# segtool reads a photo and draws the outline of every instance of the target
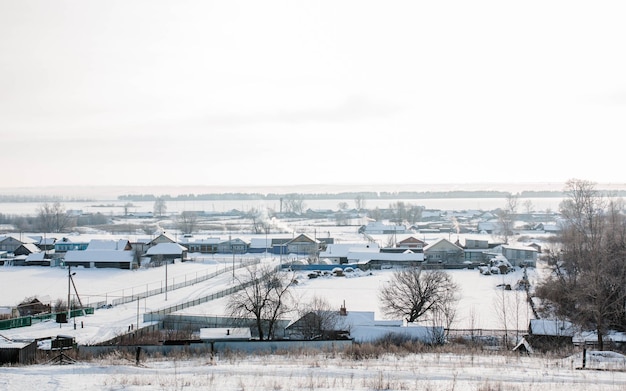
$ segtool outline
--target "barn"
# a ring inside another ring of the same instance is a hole
[[[20,364],[24,365],[33,363],[35,360],[37,348],[37,341],[14,341],[0,336],[0,365],[11,364]]]

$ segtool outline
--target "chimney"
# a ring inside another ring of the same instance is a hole
[[[340,307],[340,311],[339,312],[340,316],[347,316],[347,310],[345,304],[345,299],[343,303],[344,304]]]

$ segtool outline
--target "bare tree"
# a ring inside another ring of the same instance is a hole
[[[402,224],[407,218],[407,205],[402,201],[398,201],[390,204],[389,208],[392,214],[391,221],[398,224]]]
[[[336,224],[339,226],[344,226],[349,224],[349,215],[347,211],[348,207],[349,207],[347,203],[348,202],[340,202],[338,205],[338,212],[335,213]]]
[[[159,217],[161,217],[165,215],[167,211],[167,207],[165,199],[162,197],[158,197],[155,201],[153,208],[153,212],[154,216]]]
[[[523,205],[525,213],[529,214],[533,212],[534,208],[534,206],[531,200],[525,200],[523,203]]]
[[[124,216],[128,216],[131,208],[135,206],[133,204],[132,202],[128,202],[124,204],[123,208],[124,212]]]
[[[235,277],[236,283],[243,288],[230,296],[226,307],[231,316],[237,318],[245,318],[252,317],[260,340],[273,339],[277,322],[280,318],[291,310],[291,289],[295,283],[295,275],[285,273],[265,265],[254,264],[246,267],[244,275]]]
[[[73,220],[70,215],[66,212],[65,207],[58,202],[51,204],[45,203],[38,208],[37,213],[37,225],[42,232],[52,232],[57,233],[66,231],[72,227]]]
[[[194,211],[183,211],[177,218],[177,225],[179,230],[184,234],[191,234],[196,230],[198,221],[198,213]]]
[[[498,220],[498,232],[504,242],[508,243],[510,237],[513,233],[515,215],[517,211],[518,196],[516,195],[508,194],[506,198],[505,205],[504,209],[500,209],[496,212]]]
[[[285,197],[284,202],[284,213],[291,213],[300,214],[304,212],[305,208],[304,198],[298,194],[290,194]]]
[[[247,214],[252,221],[252,227],[253,233],[257,234],[268,233],[269,231],[269,225],[267,215],[260,210],[256,208],[251,208]]]
[[[563,317],[586,329],[596,329],[599,350],[604,348],[603,338],[610,329],[626,330],[626,218],[621,212],[620,202],[612,201],[607,202],[595,189],[595,184],[588,181],[574,179],[567,182],[566,187],[568,198],[560,204],[561,214],[568,220],[560,236],[561,250],[553,253],[548,262],[551,272],[549,277],[540,282],[536,295],[544,299],[543,311],[548,312],[557,317]]]
[[[298,327],[298,331],[302,338],[309,340],[330,337],[332,333],[342,326],[341,315],[337,309],[333,309],[329,303],[324,297],[314,296],[311,301],[298,309],[299,318]]]
[[[365,208],[366,203],[364,195],[360,194],[357,194],[355,197],[354,202],[355,200],[355,208],[359,211],[360,211]]]
[[[417,268],[411,268],[394,272],[390,281],[384,286],[379,295],[384,313],[389,316],[395,316],[404,318],[409,322],[414,322],[423,317],[432,316],[437,313],[446,312],[452,315],[451,309],[458,299],[457,293],[458,287],[449,274],[441,270],[423,271]]]

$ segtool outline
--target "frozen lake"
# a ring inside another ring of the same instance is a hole
[[[464,210],[468,209],[483,210],[491,210],[505,207],[507,201],[503,198],[437,198],[433,199],[365,199],[365,209],[388,208],[391,203],[401,201],[409,204],[423,206],[428,209],[453,210]],[[193,201],[166,201],[167,213],[179,213],[185,211],[223,212],[235,209],[242,211],[248,211],[254,208],[259,209],[270,209],[280,211],[280,200],[195,200]],[[127,201],[112,199],[111,200],[83,201],[63,201],[62,203],[66,210],[79,210],[85,213],[100,213],[106,215],[122,215]],[[0,206],[0,214],[15,215],[35,215],[42,202],[2,202]],[[307,199],[304,194],[305,209],[337,210],[340,203],[345,202],[349,208],[355,207],[355,199]],[[547,198],[519,198],[518,203],[518,212],[524,211],[524,203],[529,199],[532,203],[532,209],[536,211],[557,210],[562,199],[557,197]],[[142,201],[140,202],[131,202],[133,206],[129,208],[129,213],[136,213],[153,212],[154,201]]]

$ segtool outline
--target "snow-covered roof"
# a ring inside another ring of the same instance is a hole
[[[195,237],[184,237],[183,239],[179,240],[179,243],[183,245],[188,244],[218,244],[222,242],[222,238],[212,237],[206,237],[200,238],[193,236]]]
[[[10,340],[1,336],[0,337],[0,349],[20,349],[24,348],[30,344],[32,342],[18,342]]]
[[[32,253],[27,256],[26,261],[27,262],[39,261],[43,261],[45,258],[45,253],[43,252],[35,252],[37,253]]]
[[[17,241],[24,243],[36,243],[37,241],[30,237],[25,235],[10,234],[6,234],[4,235],[0,235],[0,242],[1,242],[7,239],[11,238]]]
[[[31,253],[41,252],[39,251],[41,251],[39,247],[36,244],[32,243],[25,243],[20,246],[26,249]]]
[[[452,242],[445,238],[438,238],[436,241],[425,246],[423,250],[426,252],[430,250],[441,245],[446,245],[451,248],[457,248],[458,250],[462,250],[462,248],[461,248]]]
[[[537,248],[535,247],[519,245],[501,245],[501,247],[506,249],[517,250],[528,251],[537,252]]]
[[[121,251],[125,250],[128,245],[129,245],[129,241],[125,239],[114,240],[112,239],[108,240],[104,239],[92,239],[89,244],[86,250],[88,251],[99,250],[114,250]]]
[[[134,255],[132,251],[103,250],[82,251],[78,250],[70,250],[65,255],[65,261],[68,262],[132,262]]]
[[[387,262],[419,262],[424,261],[424,253],[420,252],[413,252],[409,250],[400,253],[357,251],[350,251],[347,256],[348,260],[354,262],[358,263],[362,261],[371,260]]]
[[[567,321],[558,320],[542,319],[530,319],[530,330],[531,334],[535,335],[552,336],[566,336],[570,337],[574,335],[575,332],[573,324]]]
[[[188,250],[187,248],[177,243],[160,243],[150,248],[146,251],[146,255],[179,255]]]
[[[260,249],[267,248],[271,248],[272,239],[268,238],[251,238],[250,243],[250,248],[262,248]]]
[[[320,252],[320,258],[326,257],[329,258],[343,257],[347,257],[350,252],[360,252],[358,253],[371,252],[378,253],[380,250],[376,243],[343,243],[339,244],[328,244],[325,251]]]

